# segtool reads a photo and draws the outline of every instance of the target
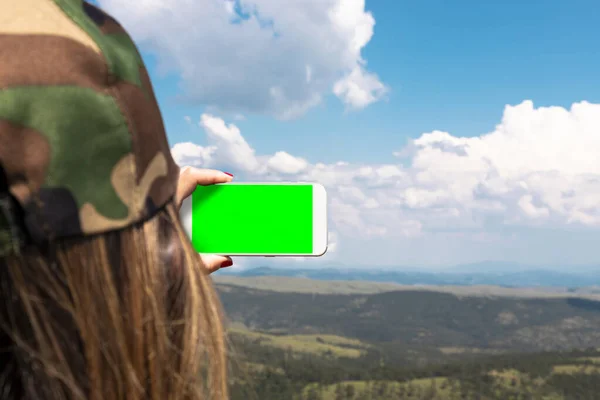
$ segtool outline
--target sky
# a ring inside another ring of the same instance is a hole
[[[490,260],[529,265],[563,265],[567,268],[600,263],[600,92],[599,3],[591,0],[463,1],[347,0],[140,0],[134,2],[99,0],[99,4],[125,27],[143,52],[163,114],[174,159],[181,165],[221,169],[234,174],[237,181],[312,181],[324,184],[329,196],[330,249],[321,259],[297,259],[308,268],[325,265],[437,267]],[[252,265],[256,260],[242,259],[236,265]]]

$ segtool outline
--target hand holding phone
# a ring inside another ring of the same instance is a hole
[[[233,181],[233,175],[227,172],[210,169],[200,169],[187,166],[180,169],[180,171],[175,200],[178,212],[181,209],[182,203],[185,199],[192,195],[197,186],[204,186],[213,185],[219,183],[227,183]],[[212,273],[222,268],[233,266],[233,261],[231,257],[211,254],[199,254],[203,265],[208,273]]]
[[[200,253],[206,253],[233,256],[322,256],[327,251],[327,196],[323,185],[312,183],[226,183],[208,186],[198,186],[190,197],[184,200],[180,211],[183,223],[195,249]]]

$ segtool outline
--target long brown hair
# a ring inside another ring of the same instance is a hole
[[[62,240],[44,249],[27,247],[21,255],[0,259],[0,331],[9,345],[1,349],[6,362],[0,378],[0,398],[7,399],[131,399],[227,399],[225,336],[222,325],[220,304],[210,279],[184,232],[173,203],[169,204],[151,219],[126,229],[90,237]]]

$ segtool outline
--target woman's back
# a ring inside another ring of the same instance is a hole
[[[98,9],[79,0],[3,0],[0,21],[0,303],[0,337],[5,365],[0,364],[0,399],[193,399],[226,397],[225,348],[218,300],[210,281],[181,226],[174,201],[179,170],[171,157],[158,106],[146,71],[136,47],[118,23]]]

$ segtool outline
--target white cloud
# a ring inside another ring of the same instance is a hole
[[[328,244],[327,255],[331,255],[336,253],[337,251],[339,239],[337,232],[333,231],[330,231],[328,235]]]
[[[380,82],[379,78],[374,74],[366,72],[361,66],[356,66],[350,74],[336,82],[333,88],[334,94],[340,98],[350,108],[361,109],[381,99],[388,92],[388,88],[384,84]]]
[[[210,145],[203,147],[181,142],[172,148],[178,163],[213,167],[217,165],[237,168],[236,177],[246,180],[294,180],[319,182],[326,186],[330,200],[331,227],[339,236],[338,253],[353,254],[352,242],[355,246],[370,240],[390,252],[415,251],[419,249],[415,241],[426,238],[446,252],[421,252],[422,256],[437,262],[453,254],[448,245],[462,243],[467,246],[461,251],[476,254],[473,243],[491,253],[506,254],[502,247],[535,242],[536,237],[515,239],[515,229],[562,229],[566,232],[575,229],[590,229],[600,232],[600,104],[576,103],[569,109],[558,107],[535,108],[531,102],[526,101],[516,106],[507,106],[501,122],[492,132],[473,137],[462,137],[439,131],[423,134],[399,152],[409,163],[360,165],[344,162],[328,164],[304,160],[283,151],[270,155],[257,155],[234,125],[228,125],[218,118],[203,115],[202,120]],[[413,243],[413,248],[403,248],[401,243]],[[548,254],[558,250],[548,249]]]
[[[502,121],[493,132],[472,138],[456,137],[444,132],[434,132],[423,135],[414,142],[414,151],[410,170],[421,189],[426,188],[429,197],[421,199],[425,205],[434,193],[447,206],[458,206],[472,211],[492,208],[505,214],[508,220],[518,216],[509,213],[521,212],[525,218],[535,220],[547,216],[554,222],[575,222],[600,226],[600,164],[597,155],[600,150],[600,105],[585,102],[573,104],[571,108],[551,107],[534,108],[532,101],[525,101],[519,105],[506,107]]]
[[[240,131],[235,125],[231,124],[227,125],[222,119],[211,116],[212,115],[203,114],[199,125],[204,128],[210,142],[214,144],[212,148],[214,148],[214,158],[221,164],[230,165],[235,168],[251,172],[259,169],[259,163],[255,156],[255,151],[246,141],[242,136]]]
[[[100,5],[119,20],[129,31],[136,40],[158,54],[159,68],[163,71],[175,71],[181,74],[182,84],[189,99],[231,113],[267,113],[284,119],[297,117],[321,102],[323,96],[332,92],[351,108],[362,108],[380,99],[387,91],[377,76],[365,69],[366,63],[360,53],[372,38],[375,21],[372,15],[365,10],[365,0],[205,0],[197,3],[184,0],[142,0],[127,2],[116,0],[99,0]]]
[[[301,158],[295,157],[284,151],[280,151],[268,159],[267,164],[268,168],[276,173],[287,174],[297,174],[305,170],[308,166],[307,161]]]
[[[200,146],[190,142],[184,142],[182,143],[178,143],[173,146],[171,150],[173,156],[178,165],[185,166],[193,166],[198,167],[212,165],[213,161],[213,156],[217,148],[213,146],[206,147]]]
[[[550,214],[548,208],[544,207],[536,207],[533,203],[533,195],[524,195],[519,199],[518,204],[522,210],[528,217],[535,218],[541,218],[546,217]]]

